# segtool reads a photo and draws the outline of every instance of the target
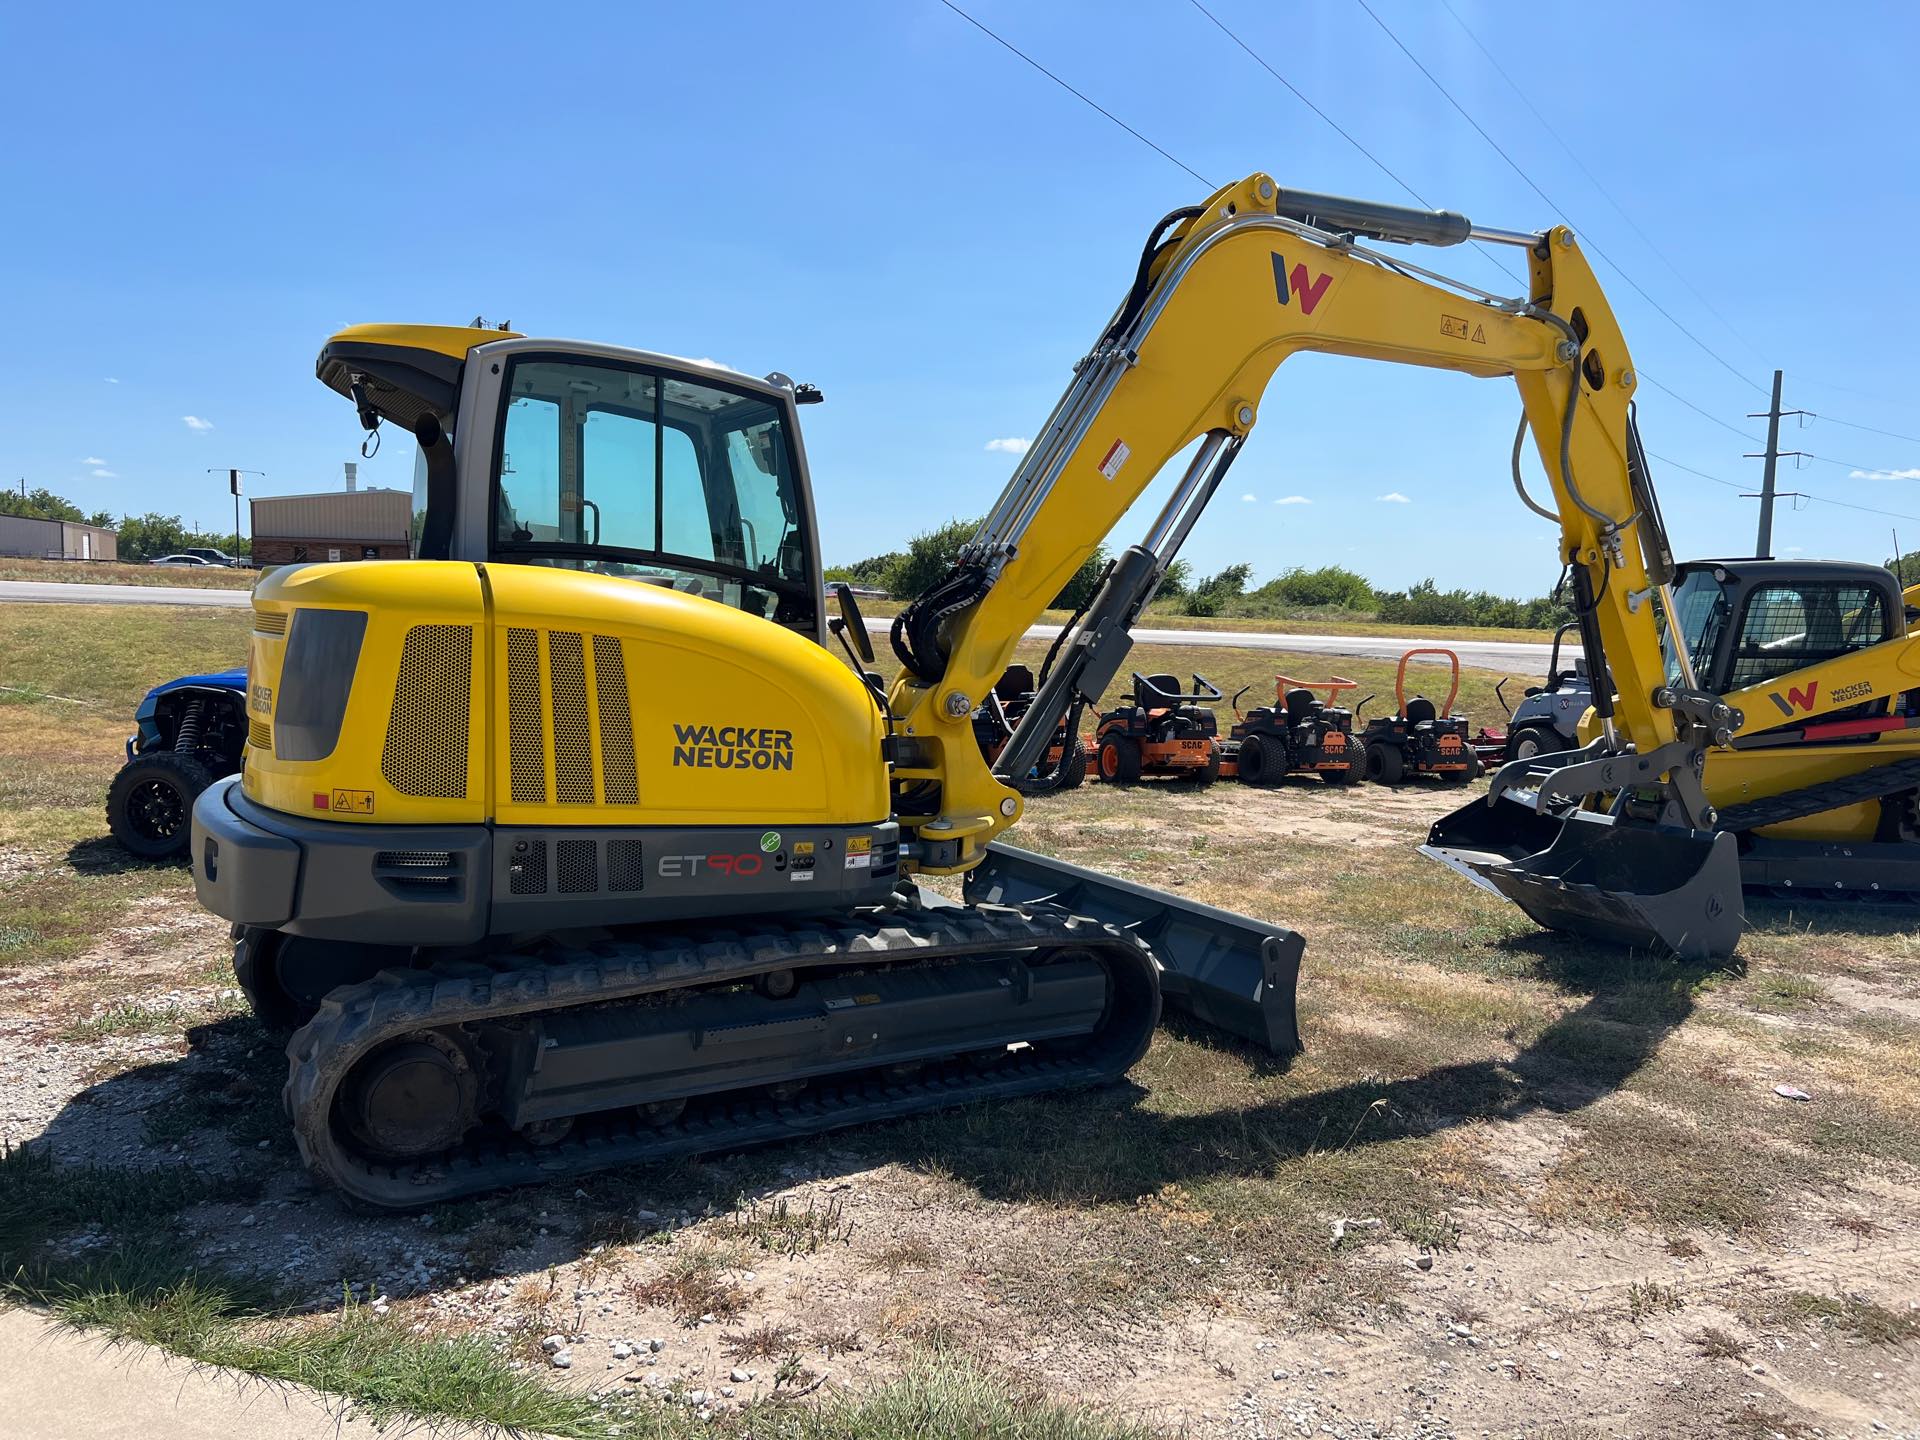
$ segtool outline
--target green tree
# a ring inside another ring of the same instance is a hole
[[[1225,567],[1222,571],[1205,577],[1193,585],[1191,592],[1185,598],[1185,613],[1196,616],[1212,616],[1220,614],[1225,604],[1242,596],[1252,569],[1250,564],[1240,563]]]
[[[179,516],[165,516],[151,512],[143,515],[122,517],[119,528],[118,555],[121,561],[139,563],[164,555],[178,552],[195,542],[194,533]]]
[[[0,492],[0,514],[42,519],[89,523],[79,508],[66,499],[43,487],[35,487],[23,496],[17,491]]]
[[[959,551],[979,529],[979,519],[956,519],[910,539],[906,554],[893,569],[890,590],[897,598],[916,599],[945,577]]]
[[[1376,598],[1371,583],[1357,573],[1336,565],[1330,565],[1311,570],[1296,565],[1254,592],[1255,597],[1301,607],[1331,607],[1362,612],[1374,610]]]
[[[859,560],[846,565],[828,567],[825,572],[825,579],[844,581],[857,586],[879,588],[892,592],[894,573],[907,556],[903,552],[893,551]]]
[[[1062,588],[1054,600],[1052,608],[1076,611],[1092,601],[1109,559],[1106,545],[1100,544],[1094,550]]]
[[[1174,561],[1169,565],[1157,593],[1159,597],[1179,599],[1188,594],[1191,582],[1191,563],[1183,558]]]

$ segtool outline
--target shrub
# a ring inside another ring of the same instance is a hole
[[[1373,611],[1377,599],[1369,581],[1357,573],[1335,564],[1311,570],[1296,565],[1253,592],[1255,598],[1304,607],[1332,607],[1360,612]]]

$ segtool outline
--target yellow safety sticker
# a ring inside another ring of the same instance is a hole
[[[374,813],[374,792],[367,790],[336,789],[332,790],[330,810],[336,813],[363,814],[369,815]]]

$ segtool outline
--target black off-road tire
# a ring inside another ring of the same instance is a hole
[[[194,756],[156,749],[134,756],[114,777],[107,796],[106,813],[112,835],[131,855],[150,861],[172,860],[185,856],[190,845],[192,808],[197,798],[215,781],[212,772]]]
[[[1076,788],[1082,785],[1086,777],[1088,756],[1084,738],[1076,732],[1072,737],[1066,752],[1056,789],[1064,791]]]
[[[1392,786],[1399,784],[1404,779],[1405,766],[1404,755],[1399,747],[1391,744],[1377,744],[1365,747],[1365,764],[1366,778],[1373,783]]]
[[[1111,783],[1131,784],[1139,781],[1142,771],[1142,755],[1139,743],[1126,735],[1110,734],[1100,740],[1100,772],[1102,780]]]
[[[1358,739],[1350,736],[1347,741],[1346,748],[1350,756],[1349,764],[1343,771],[1322,771],[1322,775],[1332,784],[1346,786],[1357,784],[1366,779],[1369,761],[1368,750]]]
[[[1206,786],[1215,783],[1219,777],[1222,760],[1222,751],[1217,741],[1211,744],[1206,763],[1202,766],[1184,772],[1183,777],[1188,783],[1198,786]]]
[[[1277,783],[1284,772],[1284,767],[1267,754],[1268,743],[1259,736],[1250,736],[1241,742],[1237,758],[1237,776],[1242,783],[1262,787],[1269,787]]]

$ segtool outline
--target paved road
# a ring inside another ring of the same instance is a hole
[[[196,587],[25,581],[0,581],[0,603],[67,603],[191,605],[244,608],[251,602],[248,590],[222,590]]]
[[[1445,646],[1458,654],[1463,665],[1536,678],[1545,672],[1550,647],[1542,643],[1474,640],[1459,641],[1370,636],[1148,628],[1136,630],[1136,643],[1284,651],[1325,655],[1395,659],[1410,646]],[[247,591],[176,587],[19,581],[0,581],[0,603],[69,603],[152,604],[244,607],[250,602]],[[1058,632],[1058,626],[1036,625],[1026,633],[1031,640],[1051,640]],[[878,635],[889,629],[888,619],[869,619],[867,627]]]

